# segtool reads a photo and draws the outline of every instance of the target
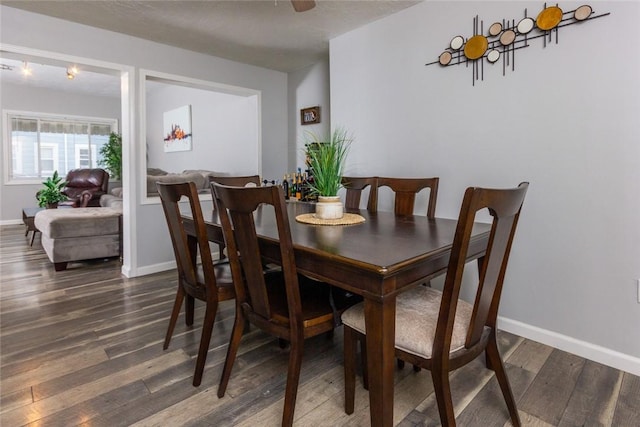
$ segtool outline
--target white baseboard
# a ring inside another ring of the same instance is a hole
[[[176,262],[174,261],[167,262],[150,265],[139,267],[134,271],[133,269],[129,270],[130,275],[126,277],[137,277],[152,274],[169,270],[176,269]]]
[[[503,317],[498,317],[498,328],[503,330],[559,349],[585,358],[635,375],[640,376],[640,358],[636,357],[564,335]]]
[[[166,262],[150,265],[139,267],[135,270],[131,268],[123,268],[122,272],[125,277],[129,278],[147,275],[174,269],[177,267],[175,260]],[[219,252],[212,252],[211,255],[213,260],[219,259]],[[200,263],[201,261],[199,254],[195,262]]]
[[[22,219],[16,219],[12,220],[4,220],[0,221],[0,226],[13,225],[22,225],[24,224]]]

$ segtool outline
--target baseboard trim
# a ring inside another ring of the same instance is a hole
[[[137,269],[128,268],[125,272],[123,268],[123,275],[129,278],[147,275],[162,272],[173,269],[176,269],[177,267],[175,260],[156,264],[135,268]],[[215,260],[219,258],[219,252],[211,252],[212,259]],[[199,254],[195,262],[202,263]]]
[[[536,341],[585,358],[635,375],[640,376],[640,358],[612,350],[604,347],[580,340],[558,333],[540,328],[507,318],[498,317],[498,328],[505,331]]]
[[[15,225],[19,225],[24,224],[22,219],[15,219],[11,220],[4,220],[0,221],[0,226]]]
[[[127,277],[134,277],[143,276],[156,273],[162,272],[173,269],[176,269],[176,262],[174,261],[167,262],[150,265],[139,267],[134,271],[133,269],[129,270],[129,273],[133,275]]]

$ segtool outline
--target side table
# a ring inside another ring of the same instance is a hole
[[[29,208],[23,208],[22,212],[23,222],[27,228],[25,234],[27,237],[29,232],[33,232],[30,243],[30,246],[32,246],[35,238],[36,233],[39,231],[36,227],[34,223],[35,215],[46,208],[34,207]]]

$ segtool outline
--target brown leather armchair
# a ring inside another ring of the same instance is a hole
[[[100,197],[108,191],[109,174],[103,169],[96,168],[94,169],[76,169],[69,171],[66,177],[67,184],[62,192],[70,199],[63,204],[70,204],[76,207],[100,207],[99,203]]]

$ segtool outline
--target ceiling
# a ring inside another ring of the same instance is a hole
[[[0,81],[29,87],[76,93],[115,98],[120,96],[120,78],[113,71],[92,68],[80,64],[78,72],[72,80],[67,78],[67,67],[72,64],[61,63],[48,59],[28,57],[22,58],[18,55],[0,52]],[[29,70],[29,76],[24,73],[25,68]]]
[[[20,1],[2,0],[3,5],[125,34],[185,49],[284,72],[289,72],[306,67],[328,57],[329,40],[333,38],[416,4],[423,0],[316,0],[316,7],[306,12],[295,12],[289,0],[215,0],[211,1],[155,0],[150,1],[108,0],[85,1],[75,0],[42,1],[38,0]]]

